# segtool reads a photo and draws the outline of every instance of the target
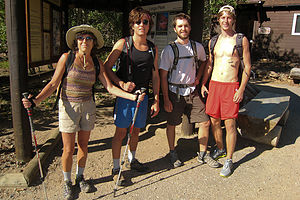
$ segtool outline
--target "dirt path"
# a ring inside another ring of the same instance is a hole
[[[199,166],[196,160],[197,138],[188,138],[178,137],[176,148],[185,165],[176,169],[171,169],[167,159],[168,147],[165,133],[166,123],[163,111],[157,118],[150,120],[145,130],[141,133],[137,156],[141,162],[145,163],[151,169],[146,173],[139,173],[126,170],[126,175],[131,178],[132,185],[118,190],[116,199],[300,199],[300,161],[297,153],[300,148],[300,129],[297,123],[300,119],[300,87],[262,85],[263,90],[274,90],[291,95],[290,110],[290,116],[284,129],[278,148],[273,148],[244,139],[239,137],[234,157],[235,167],[233,175],[228,178],[223,178],[219,176],[220,169],[213,169],[205,165]],[[89,194],[81,193],[76,189],[76,199],[113,199],[112,193],[114,185],[110,175],[112,166],[111,155],[111,142],[114,132],[114,128],[112,116],[112,107],[100,107],[98,111],[97,125],[91,136],[89,144],[89,156],[85,174],[86,178],[95,185],[94,192]],[[61,151],[60,145],[56,150],[50,162],[46,167],[48,168],[45,181],[49,199],[61,199],[62,190]],[[22,200],[33,199],[44,199],[42,186],[38,180],[36,185],[25,189],[0,189],[0,199],[18,199]],[[49,133],[55,129],[54,128],[43,131]],[[73,164],[73,175],[76,170]],[[219,161],[224,164],[224,159]],[[278,89],[274,86],[283,88]]]

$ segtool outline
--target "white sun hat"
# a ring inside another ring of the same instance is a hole
[[[102,35],[98,30],[93,27],[89,25],[83,24],[84,25],[75,26],[69,29],[66,34],[66,41],[69,48],[71,49],[73,48],[72,46],[76,38],[75,38],[77,33],[82,32],[84,31],[93,33],[97,40],[97,48],[99,49],[103,47],[104,43],[104,41]]]
[[[219,13],[223,11],[228,11],[234,14],[235,16],[235,11],[233,7],[229,5],[224,5],[226,6],[221,7],[218,12]]]

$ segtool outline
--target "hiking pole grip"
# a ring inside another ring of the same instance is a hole
[[[32,107],[28,107],[30,108],[26,108],[30,124],[32,138],[34,143],[35,150],[36,156],[38,163],[40,174],[40,178],[42,182],[43,187],[45,196],[45,199],[48,200],[48,198],[45,185],[44,182],[44,177],[41,162],[38,149],[37,146],[37,142],[35,134],[35,132],[32,119]],[[25,97],[24,98],[28,99],[29,95],[28,91],[21,94]]]
[[[139,95],[142,95],[146,90],[147,89],[143,87],[140,89],[140,93],[137,93],[137,102],[140,103],[141,101],[139,99]]]

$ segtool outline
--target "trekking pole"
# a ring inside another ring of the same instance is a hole
[[[118,185],[118,184],[121,174],[125,158],[128,148],[130,140],[130,136],[131,137],[135,122],[136,118],[140,105],[141,101],[139,100],[139,96],[138,96],[137,101],[137,103],[135,111],[132,122],[129,133],[128,132],[128,137],[126,145],[121,162],[121,164],[119,172],[115,186],[113,191],[114,195],[114,197],[115,197]],[[141,94],[145,92],[146,88],[141,88],[140,93],[140,94],[137,94],[140,95]]]
[[[32,114],[32,108],[30,107],[31,108],[27,108],[27,112],[29,119],[31,131],[31,134],[34,141],[35,151],[39,167],[40,173],[40,178],[42,182],[43,187],[45,196],[45,199],[48,200],[46,189],[44,182],[44,177],[41,163],[38,149],[37,148],[37,143],[36,139],[35,132],[33,125],[32,116],[31,118]],[[24,92],[26,93],[23,93],[24,98],[28,99],[29,94],[27,93],[29,92]]]

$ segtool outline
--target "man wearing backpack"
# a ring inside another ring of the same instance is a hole
[[[249,43],[246,37],[242,37],[242,46],[243,52],[241,56],[239,56],[239,51],[237,46],[238,34],[234,31],[233,27],[236,17],[235,12],[233,7],[226,5],[221,8],[217,15],[221,30],[221,34],[219,36],[214,48],[211,44],[213,40],[209,41],[210,54],[204,74],[201,90],[202,96],[208,92],[208,96],[206,104],[206,113],[210,115],[213,133],[216,141],[217,147],[211,156],[215,159],[226,156],[226,160],[220,174],[223,177],[231,176],[233,167],[232,157],[235,147],[237,135],[236,124],[236,120],[238,116],[239,104],[243,100],[243,95],[251,70],[251,65],[249,47]],[[227,157],[223,142],[221,124],[221,120],[224,120],[226,131],[226,137]],[[211,73],[212,73],[208,91],[205,85]],[[242,72],[241,83],[238,82],[239,67]]]
[[[146,95],[144,100],[140,105],[132,133],[130,137],[127,168],[128,167],[133,170],[142,171],[146,171],[147,168],[135,158],[135,155],[139,138],[140,128],[145,127],[147,115],[149,83],[152,79],[152,84],[154,96],[154,102],[151,108],[151,118],[157,115],[159,111],[159,89],[160,81],[159,77],[156,52],[157,50],[153,43],[147,40],[147,35],[153,23],[150,12],[140,7],[136,7],[129,14],[129,19],[130,37],[121,39],[114,45],[113,49],[104,63],[108,75],[113,82],[123,90],[134,93],[136,90],[140,90],[142,88],[146,88]],[[112,142],[112,146],[113,166],[112,173],[114,181],[116,182],[120,168],[120,155],[122,142],[126,135],[127,129],[130,125],[132,121],[137,102],[127,100],[123,98],[117,98],[115,108],[114,114],[116,129]],[[116,74],[111,70],[113,66],[120,56],[120,67]],[[126,184],[125,177],[121,174],[120,180],[117,184],[122,185]]]
[[[206,55],[203,47],[200,43],[190,40],[189,36],[191,29],[191,21],[189,16],[183,13],[179,13],[174,17],[173,22],[174,31],[177,33],[177,39],[170,45],[166,46],[162,52],[161,57],[160,67],[161,84],[164,101],[164,108],[167,113],[167,128],[166,132],[170,151],[170,161],[174,168],[184,165],[180,159],[179,159],[174,147],[175,139],[175,129],[182,121],[182,116],[185,111],[187,113],[190,123],[200,123],[199,128],[199,139],[200,153],[198,153],[198,161],[202,164],[206,163],[211,167],[220,167],[219,163],[211,158],[209,154],[206,154],[210,123],[209,118],[205,112],[205,104],[202,102],[196,89],[196,85],[198,85],[206,62]],[[201,62],[200,68],[199,66],[199,62]]]

